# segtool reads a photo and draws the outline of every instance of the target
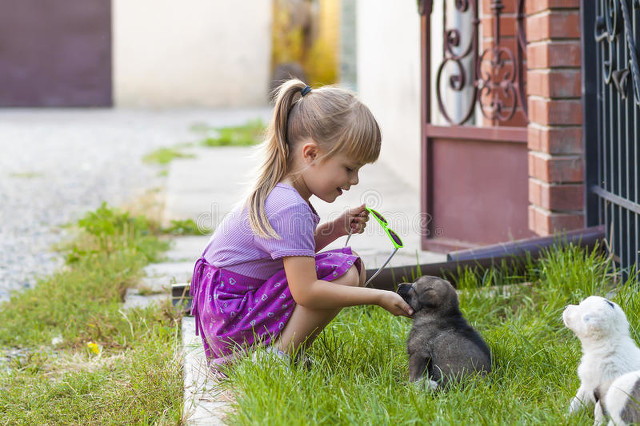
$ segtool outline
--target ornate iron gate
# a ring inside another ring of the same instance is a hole
[[[527,118],[526,86],[524,69],[526,48],[524,0],[418,0],[421,17],[422,52],[422,213],[427,219],[423,231],[422,248],[440,251],[478,246],[531,237],[533,233],[528,229]],[[435,52],[441,38],[442,58]]]
[[[640,237],[640,81],[638,42],[640,38],[640,0],[598,0],[594,2],[583,2],[583,80],[586,173],[586,204],[587,222],[589,226],[604,224],[612,252],[625,272],[637,271],[639,261]]]

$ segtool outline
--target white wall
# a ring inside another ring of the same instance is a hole
[[[270,0],[235,1],[223,0],[113,0],[113,51],[114,99],[116,106],[139,106],[162,107],[189,106],[231,107],[266,105],[270,73],[272,8]]]
[[[361,100],[370,108],[380,124],[383,134],[382,152],[379,160],[390,166],[402,179],[415,188],[419,188],[420,170],[420,77],[421,73],[420,54],[420,17],[415,1],[357,0],[357,29],[358,93]]]

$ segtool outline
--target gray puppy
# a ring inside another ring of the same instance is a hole
[[[414,322],[407,341],[407,348],[409,355],[409,379],[414,382],[426,377],[428,386],[433,390],[439,385],[446,386],[449,382],[459,380],[463,375],[478,372],[485,374],[491,372],[491,353],[486,343],[477,331],[464,319],[459,307],[458,296],[452,285],[447,281],[437,277],[423,276],[412,284],[404,283],[399,286],[398,293],[414,310]]]
[[[620,376],[614,380],[599,386],[595,389],[594,394],[596,405],[594,412],[595,416],[595,420],[594,425],[600,425],[605,423],[607,417],[609,417],[608,425],[614,426],[619,426],[640,423],[640,370],[636,370]]]

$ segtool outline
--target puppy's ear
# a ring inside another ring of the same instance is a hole
[[[440,303],[440,298],[436,291],[430,288],[424,291],[419,294],[418,300],[422,306],[426,307],[433,308],[437,307]]]

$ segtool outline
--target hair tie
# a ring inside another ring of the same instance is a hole
[[[307,85],[303,90],[302,88],[301,96],[303,97],[311,91],[311,87]]]

